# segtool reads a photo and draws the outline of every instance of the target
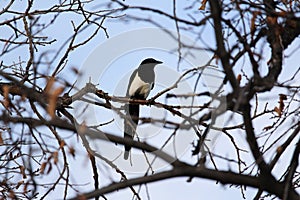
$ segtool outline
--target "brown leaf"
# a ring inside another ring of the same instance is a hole
[[[201,5],[199,8],[199,10],[205,10],[207,2],[207,0],[202,0]]]
[[[24,186],[23,191],[25,193],[29,192],[27,191],[29,190],[27,190],[30,183],[28,182],[30,181],[27,181]]]
[[[54,77],[50,77],[48,81],[44,90],[45,94],[50,94],[52,89],[55,82],[55,78]]]
[[[278,152],[276,153],[282,153],[283,149],[282,146],[278,146],[280,147],[277,147],[276,151]]]
[[[84,196],[86,195],[78,195],[77,198],[79,200],[86,200],[88,199]]]
[[[283,101],[280,101],[279,104],[279,109],[282,113],[283,111],[285,106]]]
[[[60,148],[59,146],[60,149],[64,147],[66,145],[64,140],[61,140],[60,143]]]
[[[277,15],[281,17],[287,17],[288,12],[284,11],[279,11],[281,12],[277,12]]]
[[[4,143],[2,135],[2,132],[0,132],[0,145],[3,145]]]
[[[58,96],[64,91],[64,87],[60,87],[58,88],[49,94],[48,101],[49,101],[47,109],[48,114],[53,118],[55,117],[56,104]]]
[[[277,107],[275,107],[274,110],[278,115],[280,118],[281,116],[281,112],[279,108]]]
[[[279,94],[280,99],[283,100],[287,100],[287,96],[284,94]]]
[[[277,17],[269,16],[268,16],[266,21],[267,21],[268,24],[272,25],[276,25],[277,23]]]
[[[252,37],[256,29],[255,21],[257,17],[257,15],[260,13],[258,12],[253,12],[253,15],[251,20],[250,29],[250,30]]]
[[[58,163],[58,151],[54,151],[56,152],[53,152],[53,161],[55,165]]]
[[[216,65],[218,65],[219,61],[219,56],[216,54],[215,53],[213,57],[215,60]]]
[[[271,126],[267,126],[262,129],[265,131],[267,131],[273,128],[272,124]]]
[[[12,199],[17,199],[15,194],[13,190],[10,190],[9,193],[9,198]]]
[[[287,96],[283,94],[279,94],[279,107],[277,108],[276,106],[277,110],[275,110],[279,115],[280,117],[282,114],[285,106],[284,101],[285,100],[287,100]]]
[[[80,126],[79,125],[78,132],[80,134],[84,134],[87,128],[86,125],[85,121],[84,120]]]
[[[47,165],[47,162],[43,162],[41,165],[40,172],[42,174],[44,174],[45,169]]]
[[[25,179],[27,178],[25,171],[25,167],[23,166],[19,166],[20,170],[21,175],[22,173],[23,179]]]
[[[237,79],[239,85],[241,80],[242,79],[242,75],[240,74],[238,74]]]
[[[4,102],[3,103],[4,107],[8,109],[10,104],[9,95],[10,87],[6,85],[4,85],[2,89],[3,91]]]
[[[75,149],[73,147],[69,147],[69,152],[74,158],[75,156]]]
[[[24,182],[24,180],[22,180],[18,182],[16,188],[17,190]]]

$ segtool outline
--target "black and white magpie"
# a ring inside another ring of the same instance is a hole
[[[147,58],[141,62],[140,66],[133,72],[130,78],[127,90],[126,96],[131,99],[147,100],[146,99],[154,86],[155,77],[154,68],[157,64],[161,64],[163,62],[151,58]],[[124,122],[124,138],[133,139],[136,129],[138,123],[139,113],[139,105],[137,104],[130,103],[125,106],[125,111],[127,118]],[[128,159],[131,146],[125,145],[124,159]]]

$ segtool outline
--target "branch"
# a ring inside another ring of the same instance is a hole
[[[120,1],[116,0],[112,0],[112,1],[117,3],[124,8],[123,9],[123,10],[132,9],[140,10],[145,11],[149,11],[169,18],[172,20],[183,23],[189,25],[198,26],[203,24],[203,20],[195,22],[193,22],[180,18],[176,17],[178,16],[173,16],[158,9],[146,7],[140,6],[130,6],[125,4]]]
[[[215,37],[217,45],[217,48],[216,53],[221,60],[224,71],[225,71],[226,77],[229,81],[234,91],[237,89],[238,85],[237,81],[229,61],[230,57],[230,55],[227,51],[224,44],[225,39],[223,37],[221,20],[222,10],[219,1],[214,0],[210,0],[209,3],[210,3],[212,16],[214,23],[214,27]]]
[[[283,200],[287,200],[290,199],[290,191],[292,190],[293,182],[293,178],[298,165],[299,165],[300,146],[300,137],[298,141],[298,142],[294,151],[293,156],[290,163],[289,168],[289,170],[285,177],[284,183],[285,181],[284,193]]]
[[[74,125],[65,120],[63,120],[57,117],[49,121],[45,120],[39,120],[34,118],[24,117],[12,117],[3,113],[0,117],[0,121],[7,123],[12,123],[16,124],[21,123],[30,125],[31,127],[48,126],[52,126],[66,130],[77,132],[82,136],[87,136],[92,139],[97,139],[114,142],[114,143],[123,144],[129,145],[135,148],[146,151],[153,154],[157,156],[166,162],[171,164],[173,166],[179,166],[186,165],[186,163],[180,161],[176,158],[161,150],[155,147],[144,142],[135,141],[131,139],[121,137],[108,133],[100,131],[96,131],[89,129],[86,127],[75,123]]]
[[[270,168],[269,167],[266,163],[263,158],[263,156],[259,149],[255,135],[251,117],[250,112],[251,114],[251,108],[249,103],[246,105],[244,105],[243,117],[245,125],[245,129],[247,137],[247,141],[250,148],[253,156],[260,170],[262,175],[274,179],[271,174]]]
[[[238,174],[233,172],[223,171],[218,171],[201,167],[185,166],[180,166],[182,167],[177,167],[169,171],[162,172],[154,174],[149,176],[136,178],[128,180],[118,183],[113,183],[101,189],[79,195],[87,198],[91,198],[109,193],[132,186],[137,185],[149,183],[163,180],[178,177],[195,177],[208,179],[217,181],[223,184],[245,185],[256,188],[262,188],[268,192],[277,196],[282,197],[283,195],[283,191],[282,184],[277,182],[273,183],[271,187],[269,185],[265,185],[261,182],[260,177],[254,177],[247,175]],[[298,200],[298,196],[296,192],[291,194],[290,200]],[[77,197],[69,199],[73,200],[77,199]]]

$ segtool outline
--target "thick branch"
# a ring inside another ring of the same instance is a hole
[[[197,177],[202,178],[219,181],[220,183],[224,184],[245,185],[256,188],[262,188],[266,191],[272,194],[282,197],[283,195],[283,191],[282,184],[275,182],[271,187],[268,185],[264,185],[264,182],[262,182],[260,177],[254,177],[246,175],[238,174],[233,172],[223,171],[218,171],[200,167],[186,166],[180,166],[182,167],[177,167],[169,171],[159,173],[149,176],[131,179],[118,183],[114,183],[105,187],[101,189],[79,195],[86,198],[90,198],[106,194],[115,191],[126,188],[130,186],[138,185],[152,182],[159,181],[176,177]],[[298,195],[294,192],[291,196],[290,200],[298,200]],[[70,199],[73,200],[77,199],[77,197]]]
[[[253,156],[260,169],[262,174],[267,176],[271,176],[270,168],[267,165],[263,158],[263,156],[259,149],[255,135],[251,117],[250,112],[251,114],[251,109],[250,104],[246,104],[248,105],[244,105],[243,117],[244,119],[245,129],[247,137],[247,141],[250,148]]]
[[[226,77],[229,81],[233,89],[236,89],[238,85],[237,82],[236,78],[233,72],[232,68],[230,64],[230,55],[227,51],[225,47],[224,41],[225,41],[224,37],[223,37],[221,20],[222,10],[219,1],[213,0],[208,1],[210,2],[212,16],[214,23],[214,28],[215,36],[217,44],[217,48],[216,53],[221,60],[224,71],[225,71]]]
[[[95,131],[83,126],[78,124],[74,125],[69,123],[68,121],[57,118],[48,121],[44,120],[40,120],[32,118],[20,117],[11,117],[7,115],[3,114],[0,118],[1,121],[8,123],[22,124],[27,124],[32,127],[47,126],[52,126],[66,130],[77,132],[83,137],[87,136],[92,139],[107,140],[105,141],[121,144],[126,144],[138,149],[144,150],[154,154],[166,162],[171,164],[173,166],[179,166],[186,165],[186,163],[180,161],[176,158],[155,147],[144,142],[135,141],[131,139],[121,137],[111,134],[100,131]]]

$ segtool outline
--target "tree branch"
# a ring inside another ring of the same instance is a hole
[[[135,178],[118,183],[114,183],[98,190],[95,190],[91,192],[80,194],[81,197],[87,198],[91,198],[109,193],[132,186],[137,185],[149,183],[177,177],[195,177],[202,178],[219,181],[220,183],[225,184],[243,185],[252,187],[257,188],[262,188],[268,192],[272,194],[278,195],[279,197],[283,197],[283,189],[281,183],[275,183],[271,187],[266,185],[262,182],[260,177],[254,177],[246,175],[238,174],[233,172],[223,171],[218,171],[205,168],[201,167],[196,168],[192,166],[183,166],[179,167],[175,167],[173,170],[158,173],[149,176],[143,177]],[[298,200],[298,195],[294,192],[291,196],[290,200]],[[69,199],[74,200],[78,198],[76,197]]]

